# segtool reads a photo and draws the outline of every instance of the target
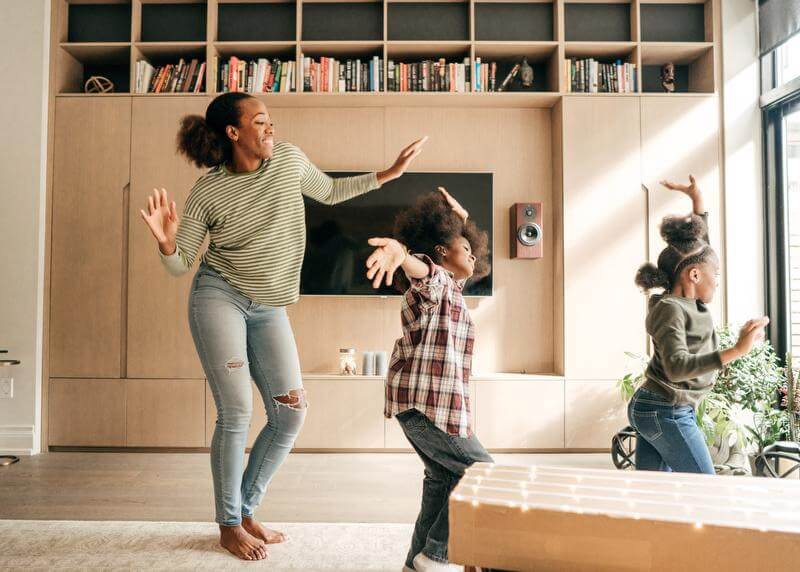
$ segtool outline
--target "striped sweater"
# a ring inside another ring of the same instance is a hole
[[[259,169],[246,173],[233,173],[223,165],[213,168],[198,179],[191,191],[183,211],[176,238],[177,248],[172,255],[160,257],[170,274],[179,275],[190,270],[207,233],[211,241],[201,260],[221,274],[224,279],[254,302],[272,306],[285,306],[295,303],[299,297],[300,272],[305,249],[306,235],[303,194],[325,204],[336,204],[378,188],[377,175],[373,173],[346,178],[332,179],[314,166],[299,148],[289,143],[281,142],[275,144],[271,158],[263,161]]]

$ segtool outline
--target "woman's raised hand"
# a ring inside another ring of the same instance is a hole
[[[379,288],[384,278],[387,286],[391,285],[394,272],[404,261],[407,255],[406,250],[398,241],[390,238],[370,238],[368,242],[371,245],[377,247],[367,260],[366,265],[368,269],[367,274],[367,278],[372,281],[373,288]]]
[[[169,202],[166,189],[153,189],[153,194],[148,197],[147,211],[140,210],[141,216],[157,241],[162,254],[169,255],[175,253],[175,239],[177,232],[179,220],[176,210],[176,205],[174,201]]]
[[[416,140],[401,151],[393,165],[387,170],[377,173],[378,183],[381,184],[400,177],[404,173],[411,163],[419,154],[428,138],[428,136],[425,136],[420,139]]]

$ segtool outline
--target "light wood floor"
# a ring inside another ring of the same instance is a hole
[[[0,469],[0,519],[203,521],[213,521],[213,496],[208,453],[73,453],[59,452],[24,458],[17,464]],[[414,454],[396,453],[368,454],[291,454],[273,481],[257,517],[271,522],[360,522],[413,523],[419,507],[423,465]],[[495,460],[500,463],[612,468],[609,454],[494,454]]]

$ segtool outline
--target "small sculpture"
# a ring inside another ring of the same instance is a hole
[[[85,93],[113,93],[115,86],[111,80],[102,76],[91,76],[85,83],[84,87]]]
[[[673,93],[675,90],[675,67],[673,63],[669,62],[661,67],[660,79],[663,90],[668,93]]]
[[[533,68],[529,65],[526,57],[523,57],[520,67],[520,77],[523,88],[529,88],[533,85],[534,77],[534,72]]]

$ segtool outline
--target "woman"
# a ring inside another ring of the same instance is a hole
[[[170,202],[164,189],[154,191],[142,216],[157,241],[162,261],[169,272],[178,276],[191,268],[207,232],[211,241],[194,279],[189,299],[189,320],[194,342],[219,413],[211,447],[211,464],[221,545],[239,558],[259,561],[267,556],[265,544],[283,542],[286,536],[262,525],[252,517],[272,478],[290,451],[302,425],[307,408],[296,347],[285,308],[299,299],[299,280],[305,245],[304,195],[327,204],[335,204],[367,192],[402,175],[427,139],[420,139],[403,150],[394,164],[385,171],[335,180],[318,170],[297,147],[285,142],[274,143],[274,127],[263,102],[242,92],[218,95],[209,105],[205,116],[184,116],[178,136],[178,150],[199,167],[211,167],[194,185],[179,222],[174,201]],[[265,403],[268,422],[255,441],[246,468],[243,456],[252,410],[251,377],[255,382]]]

